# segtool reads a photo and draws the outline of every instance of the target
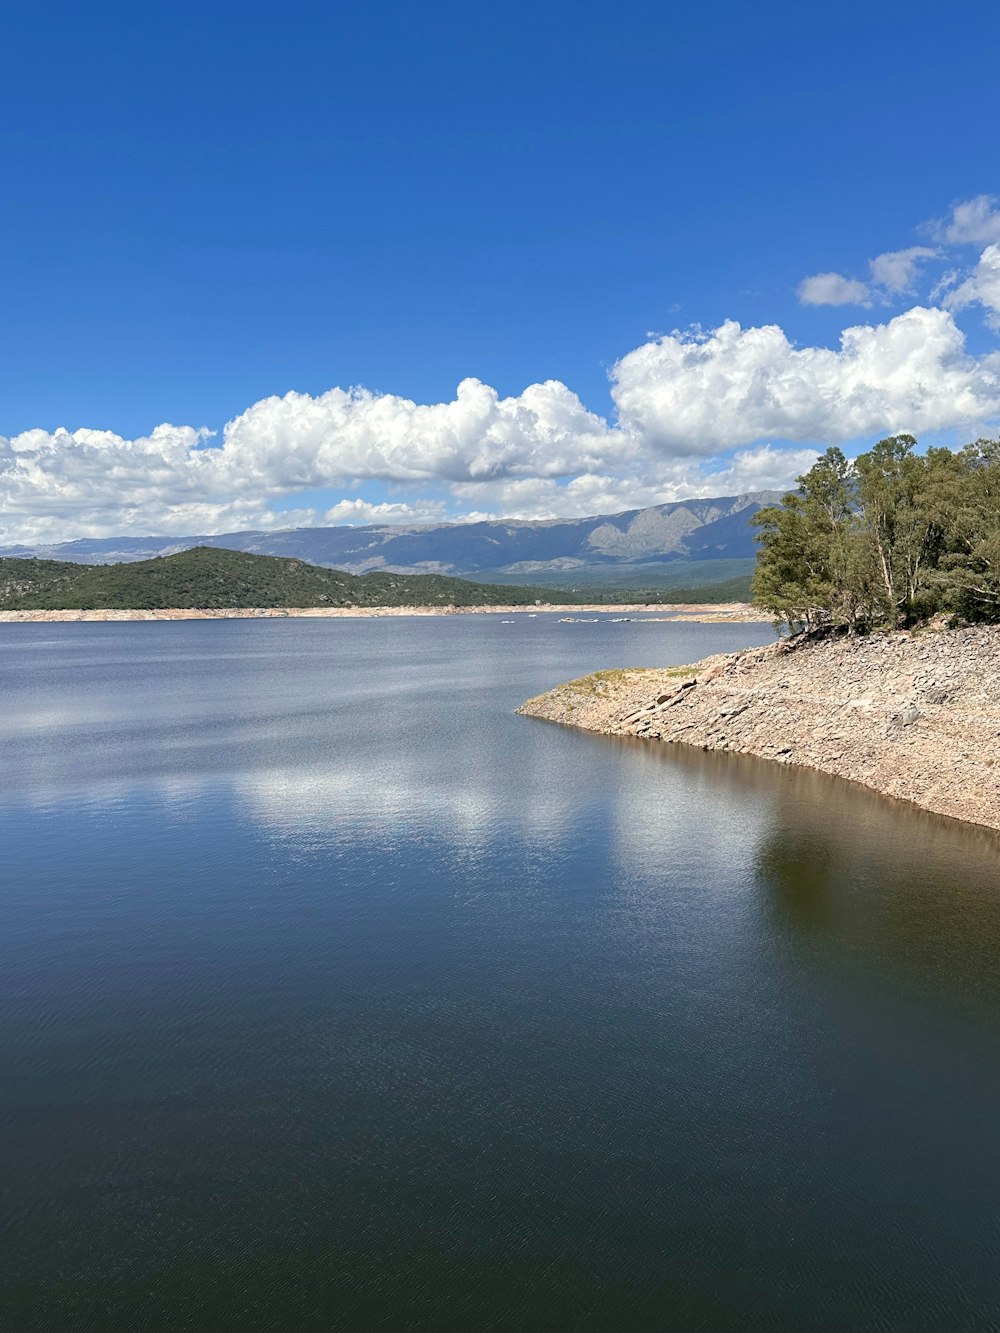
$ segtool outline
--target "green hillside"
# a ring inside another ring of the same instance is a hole
[[[545,600],[552,602],[561,601],[564,593],[573,592],[581,602],[602,603],[642,603],[650,606],[738,602],[750,601],[751,575],[744,575],[722,581],[690,586],[646,585],[640,582],[620,584],[614,587],[603,585],[565,589],[551,586],[543,589]]]
[[[204,609],[288,607],[315,607],[530,605],[537,601],[578,602],[574,594],[521,586],[497,586],[435,575],[397,575],[380,571],[358,576],[307,564],[301,560],[252,554],[211,547],[196,547],[179,553],[140,562],[100,565],[17,558],[0,559],[0,610],[109,609]]]
[[[755,567],[755,558],[737,558],[657,561],[586,565],[564,570],[540,569],[515,575],[499,570],[483,570],[478,577],[501,584],[528,581],[536,586],[575,592],[588,597],[592,591],[642,592],[650,593],[659,600],[672,600],[675,592],[707,588],[743,580],[745,584],[744,596],[748,596],[749,582]]]

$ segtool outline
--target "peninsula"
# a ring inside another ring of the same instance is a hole
[[[822,770],[945,815],[1000,830],[1000,452],[1000,440],[980,439],[958,451],[935,447],[920,455],[912,435],[889,436],[850,462],[838,448],[829,448],[777,506],[761,509],[754,517],[760,548],[752,585],[754,604],[793,633],[776,644],[680,668],[605,672],[566,684],[523,705],[521,712],[610,734],[745,753]]]
[[[708,659],[691,667],[606,671],[564,684],[523,704],[520,713],[607,734],[747,754],[809,767],[865,785],[888,796],[908,801],[930,811],[1000,830],[1000,627],[975,626],[964,628],[792,640]]]

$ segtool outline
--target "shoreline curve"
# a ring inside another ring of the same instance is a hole
[[[585,604],[581,603],[537,604],[509,605],[429,606],[209,608],[184,608],[0,610],[0,623],[61,623],[243,619],[433,617],[476,614],[523,615],[560,612],[564,614],[604,612],[612,614],[637,613],[664,612],[660,620],[687,622],[758,623],[768,618],[745,603],[705,604]]]
[[[709,658],[693,666],[605,671],[563,684],[522,704],[517,713],[605,734],[747,754],[842,777],[937,814],[1000,831],[1000,628],[981,627],[799,642],[790,640]]]

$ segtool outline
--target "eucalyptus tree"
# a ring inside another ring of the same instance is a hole
[[[853,468],[839,449],[831,447],[798,482],[798,490],[785,495],[781,505],[761,509],[751,522],[757,527],[760,549],[753,581],[753,599],[791,627],[817,628],[827,624],[855,624],[863,602],[860,571],[864,563],[858,541],[856,513],[856,480]]]
[[[941,557],[938,583],[944,602],[964,618],[1000,621],[1000,440],[980,439],[957,455],[962,464],[962,471],[949,501],[949,548]]]
[[[948,519],[935,502],[941,491],[934,483],[943,481],[951,474],[954,455],[946,450],[935,450],[927,455],[915,455],[916,441],[910,434],[888,436],[856,459],[858,509],[863,531],[870,544],[881,620],[893,626],[909,624],[919,612],[929,609],[930,598],[921,595],[929,590],[931,574],[945,546]]]
[[[754,520],[760,549],[753,584],[754,600],[792,628],[908,626],[942,609],[971,620],[1000,620],[1000,442],[981,440],[958,452],[938,447],[919,455],[912,435],[887,436],[850,464],[839,449],[828,449],[779,505],[761,510]]]

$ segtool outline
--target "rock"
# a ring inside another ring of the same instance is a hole
[[[893,721],[904,727],[913,726],[917,721],[921,715],[917,707],[913,704],[909,704],[894,716]]]
[[[721,663],[717,663],[708,668],[697,677],[698,684],[704,684],[712,682],[722,675],[725,669],[725,664]]]
[[[917,803],[927,809],[1000,829],[1000,628],[984,627],[925,635],[874,635],[869,638],[777,645],[708,660],[682,681],[673,669],[620,671],[600,695],[593,684],[578,681],[528,702],[521,711],[614,735],[636,734],[713,749],[729,749],[820,769]]]

